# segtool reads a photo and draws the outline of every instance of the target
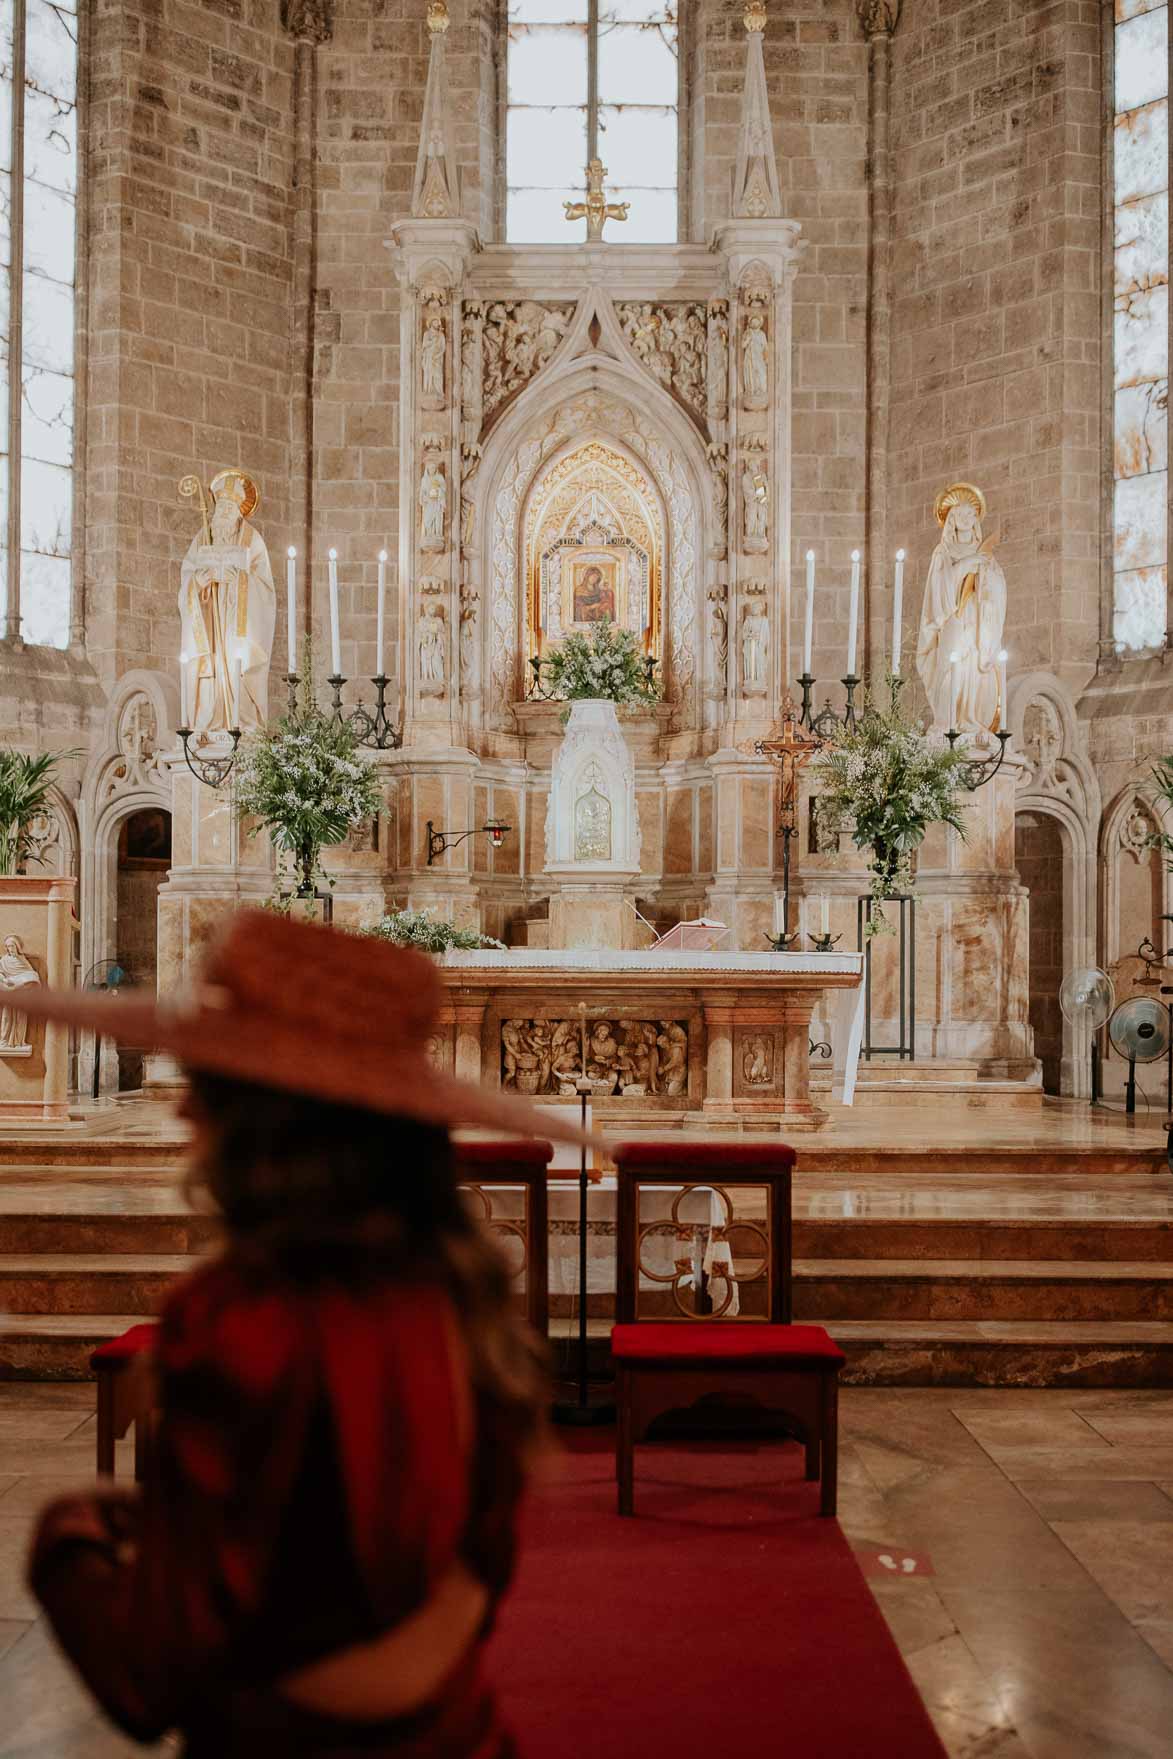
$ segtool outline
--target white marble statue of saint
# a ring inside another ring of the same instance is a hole
[[[447,487],[437,454],[429,453],[424,462],[419,491],[419,501],[421,512],[421,543],[424,548],[443,549],[445,520],[447,504]]]
[[[767,359],[768,343],[762,314],[754,312],[747,320],[743,336],[742,351],[742,388],[748,407],[760,407],[766,405],[768,390],[768,368]]]
[[[443,319],[431,316],[426,323],[420,346],[422,392],[424,396],[442,401],[444,394],[444,369],[446,342]]]
[[[0,1053],[27,1050],[27,1019],[19,1010],[12,996],[23,988],[40,984],[41,979],[24,952],[22,940],[17,935],[7,935],[3,941],[3,952],[0,956],[0,994],[2,1001],[0,1008]]]
[[[208,529],[193,539],[182,564],[179,603],[181,626],[180,656],[185,724],[196,732],[213,732],[237,726],[247,729],[262,724],[267,716],[268,673],[276,618],[276,598],[267,546],[249,520],[260,499],[256,483],[241,470],[222,470],[209,485],[213,503]]]
[[[937,729],[976,733],[997,731],[1005,716],[1000,697],[1001,668],[997,657],[1002,646],[1006,604],[1006,582],[1001,566],[983,542],[981,522],[987,509],[983,493],[972,485],[957,483],[940,492],[934,508],[942,533],[929,565],[917,649],[917,664]]]

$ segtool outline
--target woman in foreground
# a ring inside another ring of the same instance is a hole
[[[224,1222],[224,1249],[176,1288],[164,1308],[152,1365],[159,1415],[151,1471],[141,1493],[113,1490],[60,1499],[42,1514],[29,1573],[64,1648],[112,1719],[143,1742],[178,1727],[190,1759],[351,1758],[506,1759],[514,1750],[480,1670],[481,1646],[513,1568],[515,1513],[546,1397],[536,1340],[513,1313],[504,1265],[466,1212],[456,1185],[446,1125],[461,1120],[543,1135],[548,1121],[518,1101],[456,1082],[432,1068],[423,1049],[436,1017],[440,981],[424,956],[253,912],[235,919],[191,1004],[177,1013],[122,996],[110,1017],[93,1018],[104,997],[38,994],[29,1010],[172,1051],[189,1073],[195,1185],[210,1195]]]

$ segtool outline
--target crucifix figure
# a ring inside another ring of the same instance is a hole
[[[780,724],[776,723],[765,739],[747,741],[738,747],[749,754],[764,756],[779,768],[781,777],[779,833],[783,840],[783,940],[790,940],[790,887],[791,843],[798,830],[799,778],[802,769],[824,742],[808,733],[802,725],[794,702],[788,695],[783,705]]]
[[[586,201],[580,202],[564,201],[566,221],[587,220],[587,242],[601,242],[603,237],[603,226],[607,220],[626,221],[630,203],[607,203],[603,189],[603,181],[607,173],[600,159],[593,157],[586,169],[587,191]]]

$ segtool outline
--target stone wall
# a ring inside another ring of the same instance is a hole
[[[868,106],[867,49],[852,0],[803,1],[771,13],[763,45],[784,213],[801,224],[805,246],[794,288],[792,492],[793,577],[799,588],[792,609],[792,641],[801,642],[803,555],[808,547],[818,551],[819,583],[814,669],[817,676],[838,678],[844,670],[851,550],[864,544],[867,273],[867,136]],[[690,64],[692,190],[691,235],[700,242],[729,215],[745,63],[745,33],[741,0],[709,0],[697,8]]]
[[[930,509],[935,489],[954,477],[977,482],[990,498],[987,533],[995,536],[1011,587],[1006,636],[1014,671],[1046,667],[1079,688],[1092,672],[1098,639],[1100,484],[1100,203],[1102,106],[1099,45],[1100,7],[1091,0],[907,0],[893,44],[892,103],[895,190],[893,247],[894,307],[889,529],[909,548],[912,577],[921,582],[936,532]]]
[[[86,650],[106,686],[130,667],[175,667],[177,559],[196,525],[192,507],[178,502],[176,480],[193,469],[206,480],[219,466],[239,464],[255,472],[265,495],[257,521],[278,550],[286,517],[288,457],[292,48],[273,0],[95,0],[89,71],[88,256],[90,315],[86,445]]]

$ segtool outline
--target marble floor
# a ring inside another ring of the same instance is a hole
[[[1173,1392],[920,1390],[848,1388],[842,1403],[841,1519],[952,1759],[1166,1759],[1173,1747]],[[0,1383],[0,1759],[124,1759],[141,1750],[107,1729],[60,1660],[23,1582],[23,1559],[32,1513],[46,1497],[87,1477],[93,1460],[93,1387],[73,1384]]]

